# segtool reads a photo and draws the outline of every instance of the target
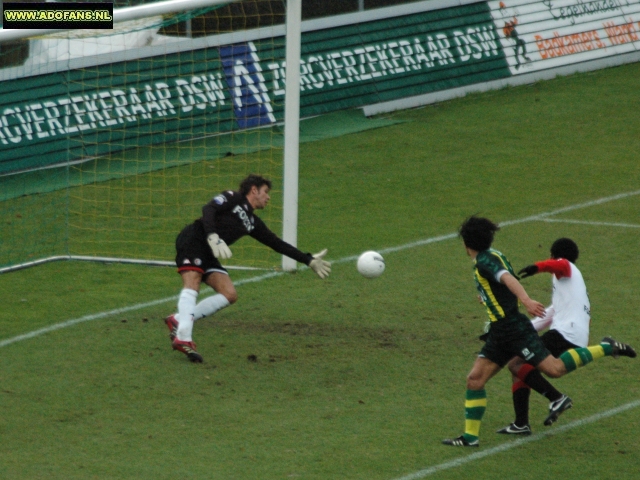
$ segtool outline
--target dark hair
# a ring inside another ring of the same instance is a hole
[[[562,238],[555,240],[550,249],[551,256],[555,259],[563,258],[571,262],[571,263],[575,263],[578,258],[579,254],[579,250],[577,244],[572,240],[568,238]]]
[[[466,219],[459,228],[459,235],[463,240],[466,247],[478,251],[486,250],[490,248],[494,238],[494,233],[500,229],[498,225],[486,218],[478,217],[474,215]]]
[[[250,192],[252,187],[254,186],[260,189],[263,185],[267,185],[271,190],[272,185],[271,181],[259,175],[250,174],[241,182],[239,187],[239,191],[243,196],[247,196]]]

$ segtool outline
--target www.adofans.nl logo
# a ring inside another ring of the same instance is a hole
[[[3,3],[3,28],[8,29],[113,29],[113,3]]]

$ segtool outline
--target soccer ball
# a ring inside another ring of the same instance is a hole
[[[373,251],[366,251],[360,255],[357,261],[357,269],[360,274],[367,278],[375,278],[379,276],[384,272],[385,268],[384,258],[377,252]]]

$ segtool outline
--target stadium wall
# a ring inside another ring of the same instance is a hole
[[[544,78],[640,60],[640,0],[524,0],[510,1],[433,0],[303,22],[301,69],[301,118],[362,106],[367,115],[439,101],[472,91],[533,82]],[[114,35],[109,51],[91,49],[91,55],[83,55],[82,39],[67,42],[78,47],[61,61],[31,59],[24,66],[0,69],[0,175],[112,154],[136,146],[188,140],[192,138],[282,123],[284,112],[285,49],[284,26],[191,39],[177,39],[148,34],[138,48]],[[38,43],[52,40],[32,40],[32,51],[38,52]]]

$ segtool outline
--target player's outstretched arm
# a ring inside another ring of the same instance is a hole
[[[313,259],[309,264],[309,267],[322,279],[328,277],[331,271],[331,264],[323,259],[329,250],[325,249],[320,252],[316,254],[312,255]]]
[[[521,269],[517,274],[521,277],[519,278],[524,278],[535,275],[539,272],[539,269],[537,265],[533,264],[525,267]]]
[[[302,251],[290,244],[284,241],[269,229],[260,218],[255,216],[255,227],[251,233],[250,236],[277,252],[295,260],[300,263],[307,265],[321,278],[323,279],[329,276],[331,270],[329,262],[323,259],[327,252],[327,248],[314,255]]]
[[[525,267],[517,273],[523,278],[534,275],[540,272],[545,272],[554,274],[558,278],[567,277],[571,277],[571,265],[569,261],[565,259],[551,259],[549,260],[541,261]]]
[[[519,299],[526,309],[529,314],[535,317],[542,317],[545,313],[545,308],[541,303],[531,299],[523,287],[514,276],[509,273],[504,273],[499,280]]]

